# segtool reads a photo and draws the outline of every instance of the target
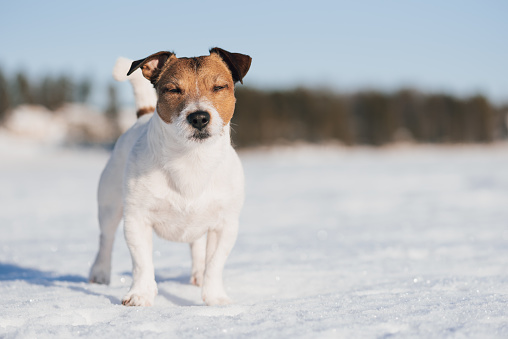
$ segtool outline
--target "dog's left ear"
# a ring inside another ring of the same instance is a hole
[[[227,51],[217,47],[210,49],[209,54],[214,53],[218,54],[227,65],[230,70],[232,74],[233,80],[235,83],[239,81],[243,84],[243,78],[247,73],[250,67],[252,59],[250,56],[238,53],[231,53]]]
[[[131,67],[127,74],[128,75],[132,74],[135,70],[141,67],[142,69],[143,76],[149,80],[154,85],[157,80],[161,70],[164,65],[170,57],[174,55],[174,53],[166,51],[162,51],[151,55],[146,58],[132,62]]]

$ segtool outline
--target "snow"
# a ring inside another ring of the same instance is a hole
[[[241,151],[247,182],[247,194],[238,241],[226,265],[224,276],[226,288],[236,304],[220,307],[204,307],[198,288],[189,284],[190,256],[188,245],[168,242],[155,238],[154,259],[159,290],[153,308],[131,308],[123,306],[119,302],[131,284],[130,257],[120,228],[115,243],[111,286],[87,284],[87,275],[98,246],[95,193],[99,175],[108,157],[107,151],[58,148],[19,142],[3,137],[0,141],[0,296],[0,337],[12,338],[81,337],[179,337],[339,338],[410,337],[475,337],[508,338],[508,145],[439,147],[427,146],[401,146],[379,149],[305,146]]]
[[[48,145],[105,144],[114,143],[115,130],[104,114],[88,105],[72,103],[66,103],[56,111],[52,112],[42,106],[32,105],[21,105],[9,112],[6,119],[0,127],[0,137],[4,138],[8,137],[21,139],[25,142],[34,141]],[[133,108],[124,108],[118,111],[118,127],[122,133],[131,127],[137,119]]]

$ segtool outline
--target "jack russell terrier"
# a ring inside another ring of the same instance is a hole
[[[111,272],[111,257],[115,232],[123,215],[125,238],[132,257],[133,277],[131,288],[122,301],[125,306],[151,306],[157,293],[152,256],[152,232],[167,240],[190,243],[192,262],[191,283],[202,287],[202,299],[208,305],[223,305],[231,302],[223,287],[222,273],[226,260],[236,241],[240,212],[244,198],[244,181],[242,165],[230,142],[230,123],[235,107],[234,84],[241,81],[250,68],[252,57],[212,47],[210,55],[190,58],[178,58],[171,52],[158,52],[144,59],[132,62],[128,75],[134,88],[138,109],[138,121],[119,138],[100,179],[98,193],[100,236],[99,251],[90,273],[89,282],[109,285]],[[157,102],[150,84],[146,79],[150,81],[157,94]]]

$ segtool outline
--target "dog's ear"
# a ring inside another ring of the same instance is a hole
[[[210,49],[209,53],[214,53],[218,54],[227,65],[230,70],[232,74],[233,80],[235,83],[239,81],[243,84],[243,78],[247,73],[250,67],[252,59],[250,56],[238,53],[231,53],[227,51],[217,47]]]
[[[143,75],[146,78],[154,85],[157,80],[162,68],[169,58],[175,54],[167,51],[162,51],[151,55],[146,58],[137,61],[133,61],[130,69],[127,74],[128,75],[132,74],[135,70],[141,67]]]

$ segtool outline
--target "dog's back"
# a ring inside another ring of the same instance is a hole
[[[154,89],[152,85],[147,79],[143,77],[141,70],[137,70],[128,76],[127,74],[133,61],[120,56],[117,60],[113,69],[113,78],[118,81],[122,82],[127,80],[131,83],[134,94],[136,108],[137,108],[136,114],[138,118],[134,125],[123,134],[119,138],[116,142],[110,158],[106,166],[101,175],[99,186],[98,199],[99,206],[106,206],[107,209],[120,210],[115,206],[111,206],[115,196],[122,193],[123,176],[125,165],[129,155],[134,145],[142,134],[146,133],[147,124],[155,109],[157,97]],[[115,214],[122,214],[121,210]]]

